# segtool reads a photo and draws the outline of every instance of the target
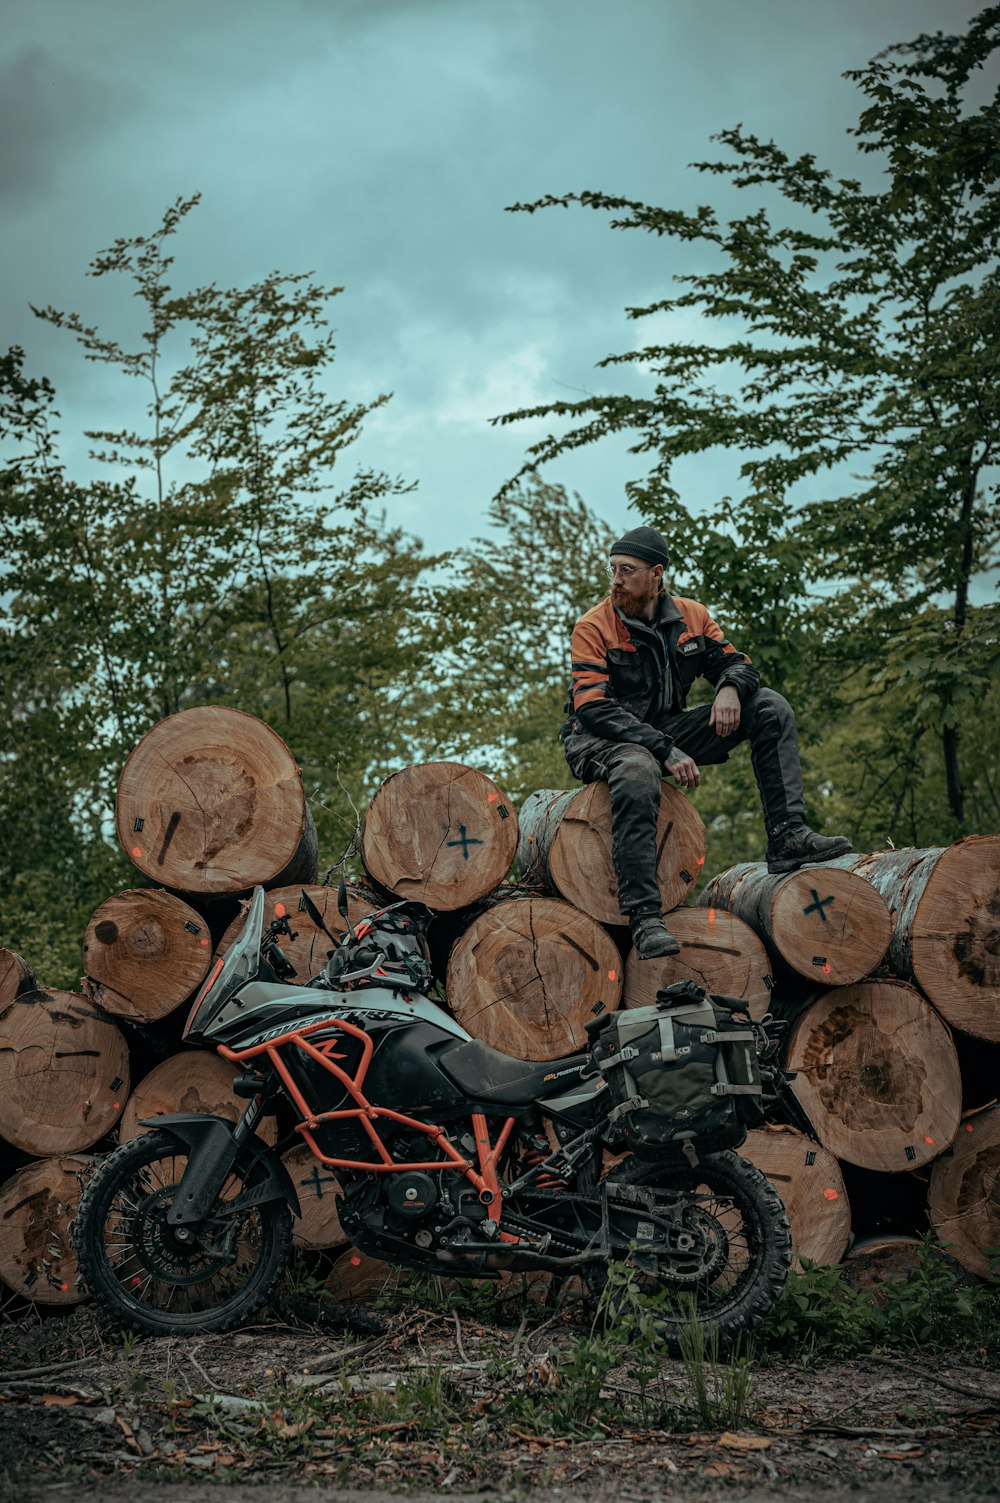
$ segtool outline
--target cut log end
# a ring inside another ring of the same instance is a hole
[[[748,925],[723,910],[681,907],[668,914],[666,922],[682,948],[677,955],[654,960],[640,960],[633,949],[626,966],[623,1002],[628,1007],[652,1005],[659,989],[683,980],[694,980],[709,992],[742,998],[747,1002],[751,1016],[758,1020],[769,1010],[773,981],[767,954],[762,942]]]
[[[307,833],[308,818],[300,773],[282,739],[266,723],[232,708],[213,706],[184,711],[159,722],[145,735],[128,758],[120,778],[116,803],[118,840],[138,870],[158,885],[208,896],[241,892],[279,879],[297,857]],[[314,863],[303,879],[316,880]]]
[[[831,864],[809,866],[789,875],[771,875],[763,863],[745,863],[716,876],[699,896],[698,905],[732,912],[754,928],[778,963],[818,986],[836,987],[859,981],[873,970],[883,958],[890,943],[893,925],[885,902],[863,877]]]
[[[928,1210],[935,1233],[948,1250],[966,1269],[980,1277],[987,1277],[992,1271],[989,1253],[1000,1247],[1000,1107],[994,1107],[970,1115],[962,1122],[951,1154],[939,1160],[932,1169],[928,1197]]]
[[[296,884],[291,886],[271,889],[265,896],[264,926],[271,924],[279,904],[285,907],[295,937],[280,936],[279,946],[294,968],[295,976],[287,978],[291,984],[302,985],[321,972],[334,946],[329,936],[310,919],[303,900],[303,893],[316,905],[328,930],[339,940],[347,929],[338,909],[338,888]],[[359,884],[347,884],[348,922],[353,925],[384,904],[376,894]],[[217,955],[223,955],[242,931],[246,916],[245,906],[224,933],[217,948]]]
[[[87,1295],[81,1284],[69,1229],[77,1211],[85,1178],[94,1161],[84,1156],[51,1157],[24,1166],[0,1187],[0,1278],[10,1288],[40,1306],[66,1306],[80,1303]]]
[[[25,993],[0,1014],[0,1136],[27,1153],[42,1156],[73,1152],[93,1146],[112,1129],[122,1111],[129,1089],[129,1062],[126,1041],[113,1020],[81,994],[50,990]]]
[[[245,1099],[236,1096],[232,1088],[238,1069],[211,1052],[201,1050],[186,1050],[167,1058],[143,1079],[129,1098],[122,1115],[118,1139],[124,1143],[152,1129],[142,1125],[143,1119],[155,1119],[158,1115],[187,1112],[217,1116],[235,1124],[247,1104]],[[276,1135],[274,1118],[265,1118],[255,1130],[264,1141],[273,1145]]]
[[[961,1079],[956,1052],[948,1031],[933,1009],[914,989],[897,980],[862,982],[826,993],[796,1020],[789,1035],[786,1068],[797,1073],[791,1087],[824,1146],[837,1157],[864,1168],[895,1173],[918,1168],[944,1152],[956,1137],[961,1109]]]
[[[620,907],[612,851],[610,792],[605,782],[590,783],[572,795],[543,791],[531,796],[522,808],[520,818],[526,829],[521,845],[521,865],[538,874],[562,897],[603,924],[621,925],[627,920]],[[704,865],[706,844],[705,827],[692,801],[665,782],[662,788],[656,838],[656,875],[665,911],[680,905],[696,883]]]
[[[771,1181],[782,1200],[790,1220],[796,1266],[801,1268],[803,1258],[822,1265],[834,1265],[840,1262],[848,1246],[851,1230],[851,1211],[842,1173],[835,1156],[804,1134],[790,1127],[751,1130],[739,1151]]]
[[[501,902],[476,919],[454,946],[448,968],[448,1002],[457,1020],[475,1037],[506,1054],[522,1059],[545,1060],[572,1053],[586,1044],[585,1023],[620,1004],[623,970],[618,950],[596,921],[568,904],[546,897],[529,897]]]
[[[16,999],[19,995],[37,988],[37,980],[28,963],[19,955],[8,949],[0,947],[0,1011]]]
[[[174,895],[155,889],[121,891],[97,908],[87,928],[83,946],[88,995],[108,1012],[134,1021],[149,1022],[166,1015],[187,1001],[206,976],[212,955],[209,927],[201,915]]]
[[[442,761],[414,765],[391,776],[377,790],[366,813],[361,838],[361,858],[371,879],[400,898],[421,901],[434,910],[449,911],[468,906],[494,889],[509,873],[517,846],[518,820],[510,800],[481,772],[458,763]]]

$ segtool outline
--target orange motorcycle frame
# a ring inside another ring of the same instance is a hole
[[[415,1171],[448,1171],[461,1174],[475,1188],[482,1203],[487,1204],[489,1220],[500,1222],[502,1206],[498,1164],[515,1124],[515,1117],[506,1118],[494,1144],[484,1113],[470,1113],[478,1161],[478,1166],[452,1144],[444,1127],[419,1120],[386,1107],[375,1106],[364,1096],[364,1084],[375,1047],[369,1033],[343,1020],[326,1018],[239,1051],[218,1044],[218,1054],[235,1065],[250,1066],[266,1057],[302,1119],[294,1126],[314,1155],[325,1167],[377,1174],[396,1174]],[[287,1045],[299,1049],[336,1080],[354,1103],[351,1107],[325,1112],[317,1111],[309,1104],[280,1053]],[[322,1125],[339,1121],[358,1124],[369,1138],[375,1157],[371,1160],[336,1158],[323,1152],[314,1135]],[[377,1128],[378,1119],[405,1126],[427,1137],[444,1157],[433,1160],[394,1161]],[[308,1036],[335,1028],[361,1044],[361,1057],[353,1074],[342,1069],[331,1055],[336,1039],[317,1045]],[[499,1241],[516,1242],[521,1239],[501,1231]]]

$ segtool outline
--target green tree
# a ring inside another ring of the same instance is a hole
[[[121,279],[143,317],[133,348],[107,337],[76,314],[40,309],[43,320],[76,336],[85,357],[123,376],[122,404],[139,392],[134,423],[90,431],[94,478],[71,477],[60,459],[53,390],[26,374],[21,350],[0,361],[0,540],[0,650],[4,672],[0,703],[0,763],[7,774],[0,810],[17,839],[0,875],[7,920],[30,911],[26,951],[45,948],[39,917],[53,902],[28,903],[26,892],[73,882],[73,940],[91,910],[128,871],[109,837],[114,780],[133,742],[159,717],[199,703],[236,703],[275,724],[303,766],[324,848],[339,852],[376,769],[403,747],[405,698],[431,654],[434,594],[422,579],[429,563],[418,542],[388,524],[383,510],[408,485],[366,468],[342,475],[346,452],[368,414],[388,397],[357,403],[330,393],[335,347],[327,322],[330,300],[339,293],[305,276],[274,273],[248,287],[172,290],[170,241],[197,200],[176,202],[154,234],[119,240],[91,263],[92,276]],[[400,600],[418,604],[400,620]],[[69,939],[64,974],[75,966]]]
[[[453,580],[440,605],[445,643],[435,693],[439,707],[430,722],[438,749],[494,769],[517,802],[540,787],[563,787],[572,782],[557,736],[565,714],[570,676],[570,636],[576,619],[608,593],[605,565],[616,534],[579,496],[569,497],[563,488],[532,477],[492,503],[487,518],[492,531],[456,553]]]
[[[638,365],[656,378],[649,396],[610,394],[507,414],[497,421],[556,415],[569,426],[531,446],[525,471],[612,433],[635,433],[633,452],[655,456],[650,472],[626,486],[633,502],[691,562],[692,582],[728,607],[727,624],[748,642],[771,683],[810,686],[828,701],[854,679],[851,692],[902,695],[921,729],[939,736],[949,813],[942,830],[966,828],[966,803],[959,760],[960,727],[971,725],[998,660],[997,610],[970,605],[970,586],[997,562],[996,467],[1000,422],[996,333],[1000,320],[997,253],[1000,236],[1000,90],[977,103],[977,91],[1000,42],[1000,5],[985,8],[963,36],[920,36],[848,74],[865,98],[854,133],[867,179],[834,176],[807,154],[796,157],[738,127],[720,133],[729,158],[695,165],[760,195],[765,202],[727,224],[708,206],[688,214],[593,191],[513,206],[520,211],[576,204],[610,215],[612,228],[636,229],[713,254],[713,269],[674,275],[679,292],[627,311],[636,320],[697,312],[706,322],[706,342],[658,342],[605,358],[600,366]],[[672,475],[677,460],[715,448],[740,454],[741,493],[694,517],[682,504]],[[839,484],[831,498],[796,507],[797,484],[828,471]],[[709,341],[709,319],[743,321],[739,338]],[[875,687],[866,678],[880,663],[884,672]]]

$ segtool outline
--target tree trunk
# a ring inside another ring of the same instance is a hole
[[[981,1038],[1000,1042],[1000,835],[970,836],[944,848],[908,849],[842,857],[830,864],[863,876],[886,901],[893,923],[888,960],[899,976],[918,985],[950,1025]]]
[[[447,993],[452,1014],[474,1037],[506,1054],[525,1060],[548,1060],[573,1053],[586,1045],[585,1022],[618,1007],[622,988],[622,964],[617,948],[595,920],[564,902],[544,897],[523,897],[499,903],[475,920],[455,945],[449,959]]]
[[[797,1073],[791,1087],[824,1146],[837,1157],[867,1169],[898,1173],[917,1168],[945,1151],[956,1136],[961,1110],[961,1080],[956,1052],[949,1033],[933,1009],[914,989],[895,979],[855,983],[823,994],[791,1025],[785,1067]]]
[[[288,979],[291,984],[304,985],[322,970],[334,945],[324,931],[315,926],[305,910],[302,897],[304,891],[319,910],[327,927],[339,939],[347,930],[338,908],[338,889],[330,887],[297,884],[293,886],[272,889],[266,894],[264,920],[265,927],[272,921],[279,902],[286,908],[295,938],[281,937],[278,945],[294,967],[296,974]],[[353,925],[384,904],[372,890],[358,884],[347,884],[348,921]],[[227,928],[218,945],[216,955],[223,955],[242,931],[246,915],[242,910]]]
[[[611,854],[611,805],[608,784],[598,781],[572,791],[541,790],[532,794],[521,808],[518,860],[523,879],[549,888],[603,924],[621,925],[626,921],[618,902],[617,881]],[[657,828],[657,879],[665,912],[682,903],[700,874],[705,858],[705,827],[692,802],[677,789],[663,784]]]
[[[340,1192],[340,1184],[332,1170],[322,1164],[304,1143],[282,1154],[282,1161],[292,1180],[299,1199],[301,1214],[293,1223],[293,1244],[300,1248],[323,1249],[345,1247],[349,1240],[341,1227],[337,1206],[337,1196]]]
[[[738,1151],[766,1175],[779,1193],[791,1223],[796,1267],[801,1269],[803,1257],[821,1265],[835,1265],[841,1261],[850,1241],[851,1209],[839,1164],[833,1154],[793,1127],[781,1126],[752,1130]]]
[[[306,804],[299,770],[281,738],[262,721],[236,710],[214,706],[183,711],[158,723],[142,738],[127,760],[118,784],[116,820],[119,841],[137,869],[153,883],[208,898],[247,892],[258,884],[268,887],[298,881],[317,881],[316,831]]]
[[[995,1106],[968,1116],[962,1123],[952,1153],[935,1163],[931,1175],[928,1197],[928,1211],[935,1234],[966,1269],[980,1277],[987,1277],[991,1272],[991,1263],[987,1253],[1000,1247],[1000,1107]]]
[[[185,1049],[163,1061],[140,1082],[128,1100],[121,1118],[119,1140],[123,1143],[156,1128],[154,1123],[149,1127],[141,1125],[142,1120],[165,1114],[188,1112],[217,1116],[235,1124],[247,1104],[246,1100],[235,1095],[231,1086],[239,1069],[209,1051]],[[259,1137],[271,1145],[276,1141],[275,1119],[267,1117],[255,1129]]]
[[[37,982],[33,972],[27,962],[20,956],[11,950],[0,947],[0,1011],[22,993],[36,989]]]
[[[87,975],[83,984],[83,991],[108,1012],[133,1021],[150,1022],[164,1016],[188,1000],[209,971],[211,944],[208,924],[195,910],[173,895],[155,888],[123,891],[106,900],[93,914],[84,938],[83,955]]]
[[[129,1089],[129,1064],[126,1040],[112,1019],[88,999],[72,992],[35,990],[24,994],[0,1013],[0,1135],[15,1146],[36,1156],[71,1153],[91,1147],[109,1132],[119,1117]]]
[[[373,880],[401,899],[419,900],[432,909],[448,911],[463,908],[492,891],[509,873],[517,844],[518,820],[510,802],[487,776],[459,763],[444,761],[419,764],[389,776],[375,793],[364,818],[360,846],[363,865]]]
[[[85,1177],[96,1160],[84,1156],[51,1157],[24,1166],[0,1187],[0,1277],[7,1286],[37,1304],[48,1306],[70,1306],[86,1299],[86,1290],[79,1284],[79,1272],[68,1229],[76,1214]]]
[[[734,913],[755,929],[777,964],[816,985],[841,986],[860,980],[882,961],[890,940],[891,923],[887,907],[875,892],[850,871],[831,869],[831,863],[808,867],[786,875],[770,875],[763,863],[743,863],[714,877],[698,897],[698,907]]]
[[[675,956],[641,961],[634,950],[629,955],[626,966],[623,1002],[626,1007],[651,1006],[659,989],[689,978],[704,986],[708,992],[742,998],[747,1002],[751,1016],[759,1020],[770,1008],[774,982],[765,947],[755,932],[740,919],[723,910],[681,907],[669,913],[667,923],[682,947]]]

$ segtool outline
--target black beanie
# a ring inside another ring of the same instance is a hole
[[[666,568],[669,563],[669,556],[665,542],[660,533],[648,526],[640,526],[629,531],[610,548],[610,555],[624,555],[638,558],[650,564],[661,564]]]

